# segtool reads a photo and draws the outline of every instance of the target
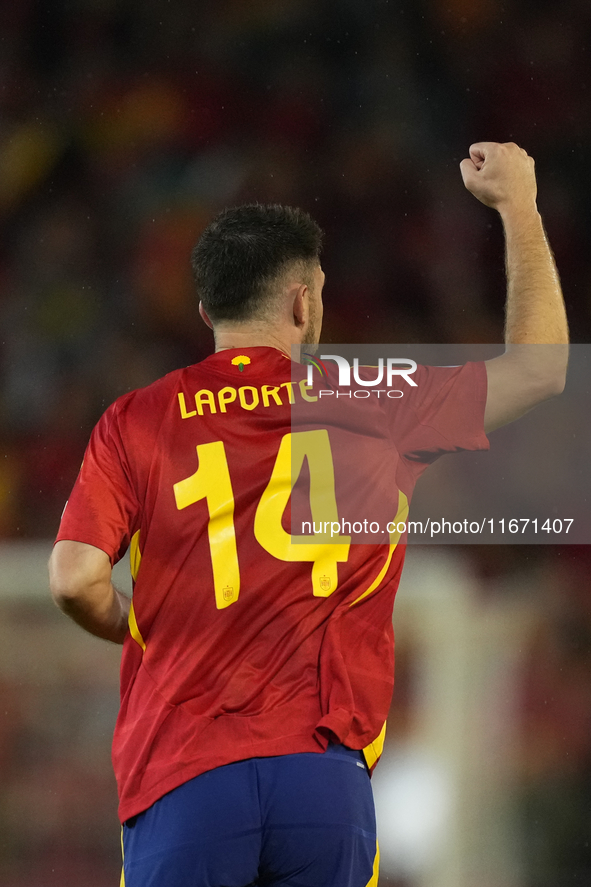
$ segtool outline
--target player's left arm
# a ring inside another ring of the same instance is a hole
[[[85,630],[101,638],[122,644],[128,629],[128,618],[131,600],[115,588],[111,580],[111,562],[109,556],[102,550],[90,544],[68,540],[60,540],[55,544],[49,563],[51,593],[57,606]]]
[[[515,420],[537,404],[560,393],[564,388],[568,358],[568,328],[563,297],[557,270],[536,203],[537,188],[533,160],[525,151],[513,143],[504,144],[485,142],[470,146],[470,159],[462,160],[461,169],[466,187],[482,202],[498,211],[504,227],[506,252],[507,289],[505,341],[507,348],[502,356],[486,362],[488,389],[485,413],[485,428],[487,432]]]

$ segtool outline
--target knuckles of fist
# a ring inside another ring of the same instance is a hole
[[[488,205],[494,205],[509,198],[516,200],[536,194],[536,185],[534,169],[535,163],[525,150],[513,142],[502,143],[488,142],[479,142],[470,146],[469,151],[470,157],[462,160],[460,167],[466,188],[480,200]]]

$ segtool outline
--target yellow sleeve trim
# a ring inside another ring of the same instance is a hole
[[[390,543],[388,555],[385,563],[377,576],[368,588],[355,600],[349,606],[353,606],[373,592],[381,583],[391,563],[392,557],[400,539],[402,532],[398,532],[397,528],[401,522],[405,525],[409,509],[408,499],[402,491],[399,491],[399,495],[398,510],[394,521],[395,527],[395,532],[390,534]]]
[[[132,638],[139,644],[143,651],[146,651],[146,646],[138,626],[133,606],[133,602],[131,602],[128,619],[128,624]]]
[[[382,755],[385,740],[386,726],[386,722],[385,722],[379,734],[374,741],[363,749],[363,754],[369,769],[371,769]]]
[[[141,563],[141,552],[139,546],[139,541],[140,531],[138,530],[133,536],[130,543],[130,568],[132,579],[136,581]]]
[[[141,563],[141,552],[139,546],[139,541],[140,531],[138,530],[131,539],[130,546],[130,565],[131,573],[134,583],[137,578]],[[128,619],[129,630],[133,639],[139,644],[143,651],[147,648],[139,629],[132,601],[130,607]]]

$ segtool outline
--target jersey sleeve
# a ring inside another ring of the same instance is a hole
[[[428,464],[443,454],[469,450],[485,450],[489,448],[489,443],[484,431],[484,414],[487,392],[486,366],[482,361],[455,367],[441,367],[419,366],[413,378],[417,383],[398,405],[391,417],[392,435],[400,454],[410,462]]]
[[[90,544],[107,552],[113,565],[124,555],[139,519],[139,505],[121,435],[118,420],[118,402],[115,402],[102,416],[92,433],[79,474],[63,513],[56,541],[71,540]]]

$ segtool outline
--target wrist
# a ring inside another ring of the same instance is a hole
[[[535,199],[530,202],[523,202],[507,201],[501,204],[496,207],[501,217],[503,223],[505,227],[514,224],[525,224],[535,222],[541,223],[541,217]]]

